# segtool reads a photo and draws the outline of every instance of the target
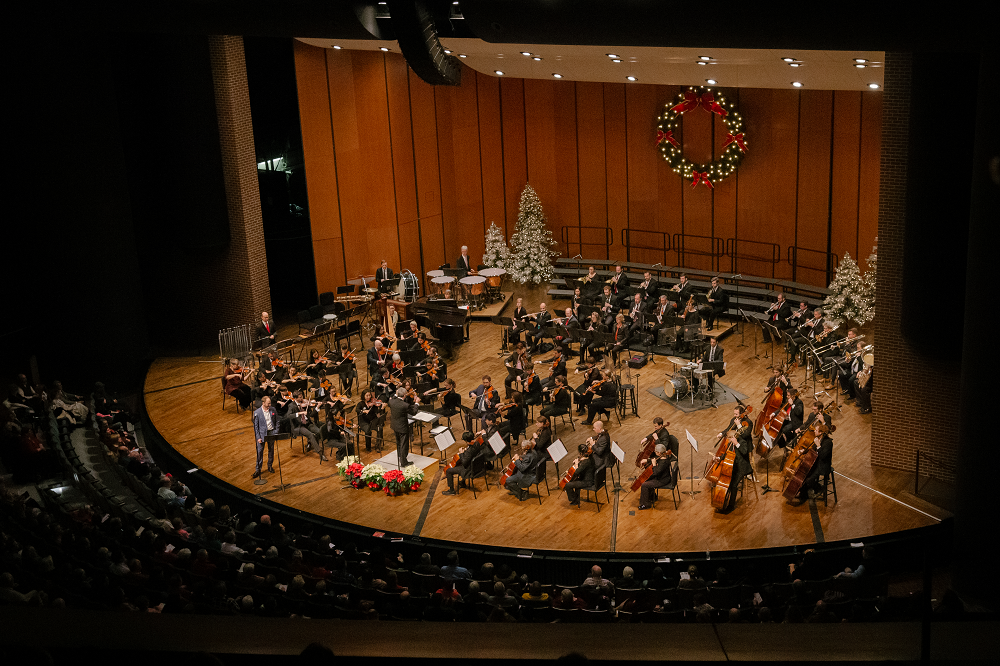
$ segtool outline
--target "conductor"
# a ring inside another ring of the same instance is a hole
[[[256,444],[256,469],[251,478],[256,479],[261,477],[264,447],[266,441],[268,449],[268,465],[267,469],[269,473],[274,473],[273,464],[275,450],[273,436],[278,431],[278,423],[275,411],[271,407],[271,400],[269,396],[263,396],[261,403],[261,407],[253,412],[253,421]]]
[[[400,468],[414,464],[408,460],[410,431],[408,416],[417,413],[420,400],[418,396],[412,405],[406,401],[407,391],[400,387],[389,401],[391,427],[395,435],[397,451],[397,463]]]

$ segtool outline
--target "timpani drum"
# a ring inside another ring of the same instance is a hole
[[[433,277],[431,281],[435,286],[435,292],[442,295],[447,289],[450,289],[452,284],[456,279],[452,276],[443,276]]]
[[[489,287],[495,289],[499,289],[502,283],[503,277],[506,273],[505,269],[499,268],[487,268],[479,272],[479,275],[485,278]]]
[[[484,284],[487,280],[487,278],[479,276],[468,276],[461,279],[460,283],[468,289],[468,293],[472,296],[478,296],[482,294],[484,290]]]
[[[663,388],[664,393],[667,397],[675,400],[680,398],[689,392],[689,382],[688,378],[682,375],[674,375],[676,376],[666,378]]]
[[[431,270],[426,273],[427,277],[431,278],[431,279],[444,276],[444,271],[440,269],[435,270]]]

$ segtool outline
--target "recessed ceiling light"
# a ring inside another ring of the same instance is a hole
[[[853,60],[857,63],[865,63],[870,62],[866,59],[862,58],[856,58]]]
[[[872,83],[868,84],[868,87],[872,89],[876,89],[880,88],[880,85],[876,83]]]
[[[557,73],[553,73],[553,77],[559,79],[563,78],[563,75]]]
[[[452,51],[448,49],[444,49],[444,53],[447,54],[451,54],[452,52]]]
[[[530,56],[532,55],[531,52],[528,52],[524,51],[526,52],[521,52],[522,55],[526,56]]]
[[[800,67],[802,64],[803,63],[793,62],[788,64],[791,67]]]
[[[707,56],[700,56],[699,59],[703,61],[707,61],[711,60],[711,57]]]
[[[333,45],[332,48],[336,50],[341,50],[342,48],[341,46],[337,45]]]
[[[459,54],[459,57],[462,58],[467,58],[467,54]]]
[[[380,50],[384,52],[388,52],[390,49],[387,47],[380,47]]]
[[[499,76],[503,76],[504,74],[504,72],[500,70],[495,70],[495,74]]]
[[[532,59],[535,61],[541,61],[543,57],[535,56]]]
[[[793,62],[794,60],[794,58],[788,57],[784,57],[781,59],[785,62]]]
[[[791,83],[792,86],[798,88],[803,87],[803,84],[800,82],[796,81]]]
[[[626,77],[628,81],[634,82],[638,80],[637,77],[633,76],[628,76]]]
[[[697,61],[698,66],[699,65],[703,65],[703,66],[708,64],[707,62],[703,61]]]
[[[612,58],[618,58],[621,57],[616,54],[609,53],[608,52],[607,57]]]
[[[713,85],[717,84],[717,81],[713,79],[706,79],[706,83]]]
[[[614,63],[621,63],[622,61],[622,59],[618,58],[616,58],[611,61]]]

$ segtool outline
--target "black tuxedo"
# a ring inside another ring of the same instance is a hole
[[[256,336],[258,340],[268,339],[263,344],[263,346],[268,346],[275,341],[276,331],[276,327],[273,322],[269,321],[267,327],[262,320],[256,327]]]
[[[787,301],[783,301],[781,305],[771,310],[767,315],[766,321],[773,326],[780,330],[788,329],[791,325],[786,321],[792,315],[792,309]],[[769,327],[763,326],[763,341],[770,344],[771,338]]]
[[[713,300],[707,305],[702,307],[700,311],[701,316],[706,322],[707,329],[712,329],[714,325],[715,320],[728,309],[729,298],[727,292],[719,286],[714,289],[710,290],[707,297]]]
[[[462,256],[460,255],[454,264],[456,269],[468,271],[471,270],[471,263],[468,257]]]
[[[565,489],[568,498],[571,503],[575,503],[579,502],[579,488],[591,487],[594,483],[595,464],[591,457],[583,457],[579,462],[575,473],[572,480],[565,485]]]
[[[418,407],[396,397],[392,395],[388,404],[390,412],[390,424],[396,438],[397,452],[397,463],[401,468],[410,464],[408,460],[410,428],[407,417],[418,412]]]
[[[678,283],[679,291],[672,291],[668,294],[668,298],[673,301],[679,303],[680,308],[686,305],[693,292],[693,286],[689,279],[683,283],[685,284]]]
[[[381,268],[376,270],[375,277],[377,288],[381,291],[388,291],[388,284],[383,289],[383,283],[393,279],[394,274],[391,268]]]

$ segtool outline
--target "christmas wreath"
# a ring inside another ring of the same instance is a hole
[[[659,116],[656,143],[663,157],[675,172],[692,181],[692,188],[703,182],[709,189],[714,189],[713,181],[717,182],[732,174],[747,151],[746,137],[742,127],[742,118],[733,103],[721,96],[717,97],[711,88],[699,86],[682,91],[674,102],[667,105]],[[682,147],[675,137],[683,114],[700,108],[719,116],[725,124],[728,131],[723,142],[723,151],[719,159],[707,164],[696,164],[684,159]]]

